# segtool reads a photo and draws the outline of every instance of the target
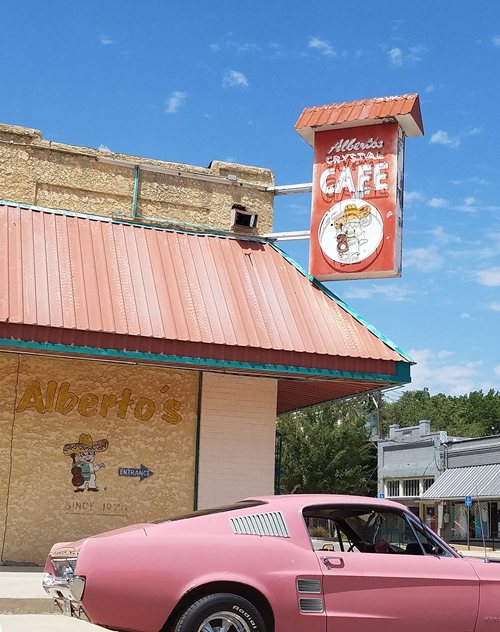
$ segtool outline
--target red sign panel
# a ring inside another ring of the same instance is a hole
[[[397,122],[315,132],[314,138],[314,165],[309,270],[310,274],[321,280],[376,278],[401,276],[401,258],[404,136]]]

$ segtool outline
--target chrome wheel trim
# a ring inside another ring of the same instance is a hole
[[[238,614],[226,611],[220,611],[212,614],[204,620],[196,632],[252,632],[252,629],[246,620]]]

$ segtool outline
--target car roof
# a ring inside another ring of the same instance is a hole
[[[280,508],[290,510],[296,509],[299,510],[312,505],[326,505],[330,504],[337,505],[366,505],[396,509],[402,509],[408,511],[407,507],[399,503],[390,500],[363,496],[348,495],[328,494],[294,494],[288,495],[253,496],[245,498],[246,501],[251,500],[260,501],[270,505],[274,509]]]

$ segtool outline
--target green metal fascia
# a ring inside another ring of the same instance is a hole
[[[412,364],[416,363],[414,359],[383,334],[379,330],[369,323],[359,314],[340,298],[330,290],[326,286],[311,275],[297,262],[274,243],[269,243],[272,247],[312,283],[316,287],[331,299],[339,305],[378,338],[388,346],[395,351]]]
[[[265,372],[269,374],[283,374],[293,376],[348,379],[364,381],[377,381],[402,384],[410,382],[410,376],[409,365],[404,362],[395,362],[396,368],[395,374],[360,373],[361,372],[332,370],[295,366],[253,363],[205,358],[197,358],[141,352],[126,350],[108,349],[53,343],[48,343],[0,338],[0,346],[18,350],[26,350],[50,353],[66,353],[76,355],[90,356],[104,360],[111,359],[135,362],[150,362],[164,364],[188,365],[192,367],[197,367],[201,370],[213,368],[231,370],[244,370]]]
[[[140,176],[140,166],[136,164],[135,168],[134,181],[133,195],[132,206],[132,218],[137,218],[137,206],[139,186]]]

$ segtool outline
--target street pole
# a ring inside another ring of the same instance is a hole
[[[469,552],[470,550],[470,508],[471,507],[467,506],[467,546]]]

